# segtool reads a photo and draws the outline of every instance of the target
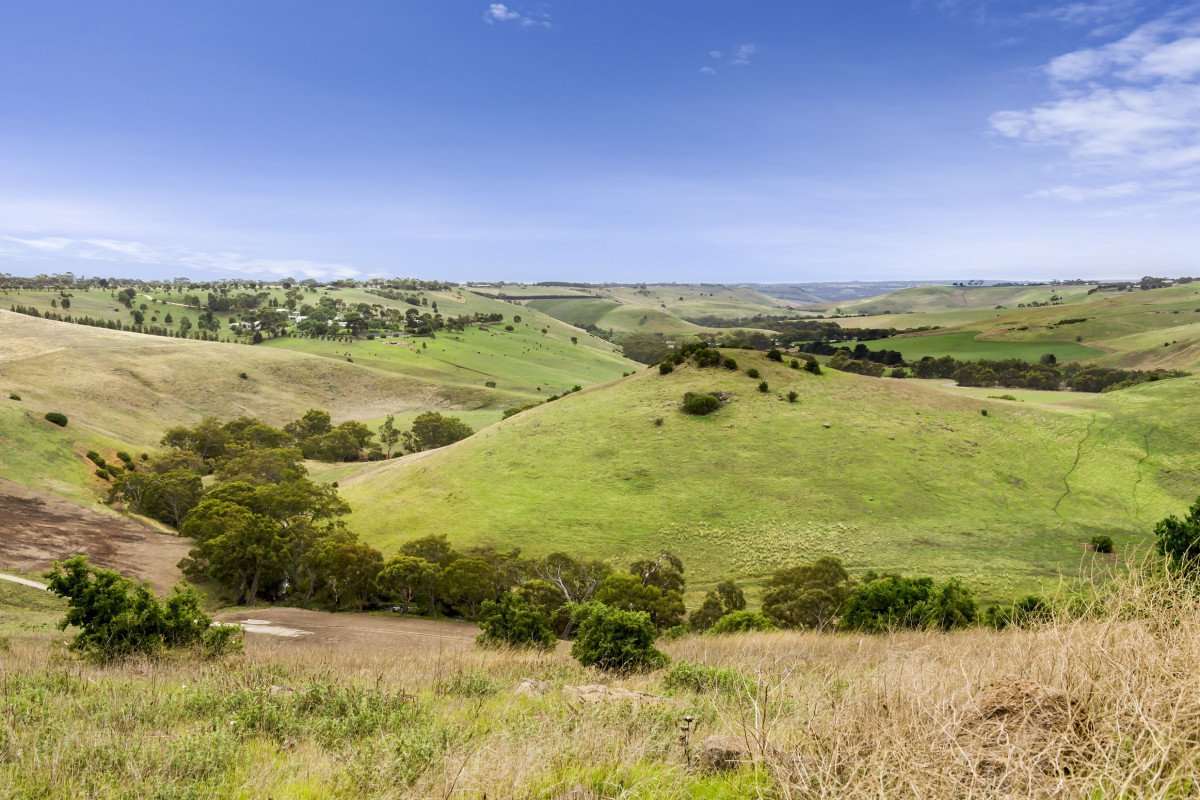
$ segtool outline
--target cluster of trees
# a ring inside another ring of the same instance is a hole
[[[117,453],[120,463],[109,462],[93,451],[87,455],[97,467],[96,476],[112,481],[109,501],[121,501],[137,512],[182,529],[188,515],[206,495],[202,477],[212,474],[218,482],[243,482],[301,486],[301,495],[312,496],[302,459],[330,461],[374,460],[392,456],[399,443],[411,452],[439,447],[470,435],[472,430],[458,419],[430,412],[416,417],[409,431],[399,431],[390,415],[379,429],[380,444],[372,443],[375,435],[365,424],[352,421],[333,426],[329,413],[314,409],[280,429],[245,416],[224,423],[209,417],[192,427],[182,426],[168,429],[161,442],[170,450],[153,458],[144,453],[138,463],[126,453]]]
[[[811,342],[800,347],[803,352],[831,355],[830,366],[840,370],[881,378],[891,366],[890,377],[907,377],[952,379],[961,386],[1020,388],[1051,390],[1067,390],[1096,393],[1119,390],[1142,383],[1186,376],[1186,372],[1175,370],[1127,370],[1071,363],[1059,364],[1054,354],[1046,354],[1036,363],[1015,359],[966,361],[947,356],[938,357],[926,356],[916,362],[906,362],[899,352],[891,350],[872,350],[860,342],[853,348],[834,347],[827,342]]]
[[[117,320],[95,318],[88,316],[61,314],[51,311],[43,312],[32,306],[12,305],[10,311],[49,320],[114,330],[175,338],[187,338],[205,341],[230,341],[220,337],[216,332],[204,329],[192,330],[193,326],[189,318],[182,318],[177,329],[169,325],[145,324],[143,312],[135,310],[133,323],[124,323]],[[138,315],[142,315],[140,323]]]

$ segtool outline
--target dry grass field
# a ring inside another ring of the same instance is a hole
[[[662,645],[674,662],[665,670],[620,678],[582,669],[563,652],[536,655],[390,639],[338,641],[252,637],[244,654],[219,663],[177,658],[104,667],[77,662],[46,634],[12,636],[0,660],[0,795],[13,798],[140,797],[269,798],[893,798],[1186,798],[1200,791],[1200,696],[1194,681],[1200,666],[1200,604],[1195,595],[1156,581],[1132,578],[1114,586],[1086,618],[1061,619],[1036,630],[905,633],[888,636],[800,633],[689,637]],[[740,767],[713,775],[700,767],[705,742],[712,736],[726,737],[720,746],[740,751]]]

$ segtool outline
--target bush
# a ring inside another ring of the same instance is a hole
[[[44,417],[46,420],[60,427],[66,427],[68,424],[68,420],[67,416],[59,412],[49,412]]]
[[[905,369],[900,367],[896,367],[891,370],[888,374],[889,377],[899,379],[904,379],[908,377],[908,373]]]
[[[1172,516],[1166,518],[1157,523],[1154,530],[1158,552],[1166,557],[1176,566],[1188,570],[1195,568],[1200,551],[1200,497],[1182,519]]]
[[[86,454],[87,458],[98,467],[102,468],[106,466],[106,460],[95,451],[89,450]]]
[[[1041,598],[1035,595],[1028,595],[1013,605],[1007,606],[993,606],[989,608],[984,616],[984,622],[997,629],[1003,629],[1009,627],[1026,627],[1047,622],[1053,617],[1053,610],[1049,604]]]
[[[747,376],[753,379],[760,379],[761,375],[757,368],[751,368],[746,371]]]
[[[716,635],[766,631],[774,630],[775,626],[770,619],[760,612],[742,610],[732,612],[723,616],[709,629],[709,633]]]
[[[1101,554],[1113,554],[1115,546],[1113,540],[1110,536],[1104,535],[1098,535],[1091,538],[1091,544],[1094,551]]]
[[[212,621],[201,609],[199,596],[192,588],[178,589],[164,601],[159,601],[146,584],[136,584],[111,570],[91,566],[85,556],[76,556],[56,564],[48,576],[47,589],[67,600],[68,610],[58,627],[76,626],[79,630],[71,644],[72,649],[101,660],[110,660],[136,654],[154,655],[166,648],[189,646],[200,643]]]
[[[810,360],[806,360],[804,370],[815,375],[821,375],[821,368],[819,363],[815,358]]]
[[[673,664],[662,680],[665,690],[685,690],[700,694],[717,693],[745,695],[754,687],[754,681],[745,675],[732,668],[716,667],[684,661]]]
[[[688,392],[683,396],[682,409],[685,413],[692,415],[706,415],[714,412],[719,409],[721,404],[719,399],[713,395],[705,393],[696,393]]]
[[[578,606],[573,611],[572,618],[577,630],[571,653],[583,666],[593,666],[606,671],[628,672],[659,668],[666,665],[669,659],[654,647],[656,631],[649,614],[643,612],[625,611],[611,608],[601,603],[592,602]]]
[[[953,579],[936,586],[930,577],[908,578],[896,575],[883,575],[867,574],[863,583],[849,597],[841,622],[842,628],[872,632],[883,632],[900,628],[937,628],[947,630],[972,624],[976,617],[976,605],[971,592],[957,580]]]
[[[757,388],[760,393],[766,393],[769,391],[769,387],[768,382],[764,380],[759,383]]]
[[[735,371],[738,369],[738,365],[735,359],[729,357],[723,358],[722,366],[728,370]]]
[[[231,624],[217,624],[209,627],[201,637],[201,652],[204,657],[210,659],[215,659],[242,652],[244,644],[244,635],[240,626]]]
[[[782,353],[776,348],[773,348],[767,352],[767,359],[777,362],[782,363],[783,359]]]
[[[787,395],[787,398],[790,403],[795,403],[798,399],[798,393],[794,390],[790,390]]]
[[[21,396],[15,393],[10,393],[9,398],[11,400],[17,401],[21,401]]]
[[[665,361],[659,364],[659,375],[666,375],[672,373],[674,370],[674,366],[669,362]]]
[[[497,601],[483,601],[478,622],[482,632],[476,639],[477,643],[486,647],[534,648],[544,650],[552,648],[556,639],[545,614],[539,609],[529,604],[525,598],[512,592],[507,592]]]
[[[763,613],[776,625],[788,628],[825,628],[835,622],[851,590],[850,578],[841,562],[836,558],[826,557],[811,563],[778,570],[768,580],[762,602]]]
[[[791,359],[788,366],[792,369],[800,369],[800,364],[797,359]]]

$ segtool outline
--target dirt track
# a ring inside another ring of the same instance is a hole
[[[188,553],[188,540],[161,532],[134,520],[93,510],[29,490],[9,481],[0,479],[0,569],[21,573],[39,573],[49,568],[54,561],[76,554],[85,554],[95,563],[149,582],[160,592],[167,591],[181,578],[177,563]]]
[[[264,606],[222,612],[216,616],[219,621],[231,623],[252,620],[278,628],[294,629],[299,635],[250,636],[247,641],[252,646],[278,646],[315,645],[324,647],[360,645],[458,649],[471,647],[478,630],[473,624],[391,615],[352,613],[332,613],[277,606]],[[249,633],[266,625],[250,625]]]

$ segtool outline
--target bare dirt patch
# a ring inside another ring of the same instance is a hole
[[[278,647],[315,646],[325,649],[332,645],[340,647],[362,645],[373,647],[399,647],[429,649],[470,649],[479,630],[473,625],[465,623],[403,616],[344,612],[332,613],[278,606],[264,606],[225,611],[216,616],[220,622],[243,624],[249,647]],[[296,631],[297,635],[255,635],[274,632],[270,629]]]
[[[147,581],[159,592],[168,591],[181,577],[177,564],[187,554],[190,544],[187,539],[163,533],[135,520],[96,511],[27,489],[0,478],[0,569],[20,573],[41,573],[56,561],[77,554],[86,554],[92,562],[118,571],[128,576]]]

